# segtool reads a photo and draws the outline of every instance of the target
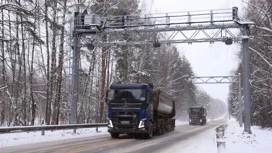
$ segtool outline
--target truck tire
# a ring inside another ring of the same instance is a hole
[[[153,127],[152,126],[148,128],[148,132],[149,133],[145,134],[145,138],[148,139],[149,139],[153,137]]]
[[[164,135],[165,131],[163,126],[161,126],[159,130],[159,135]]]
[[[117,133],[111,133],[111,137],[114,138],[118,138],[119,136],[119,134]]]

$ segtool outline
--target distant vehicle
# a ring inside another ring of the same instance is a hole
[[[207,112],[206,108],[205,108],[202,106],[192,106],[194,107],[190,107],[188,110],[189,118],[189,123],[190,125],[194,125],[198,124],[202,125],[206,124],[207,120],[206,118],[207,116]]]
[[[173,99],[171,99],[169,95],[164,92],[160,90],[153,90],[153,85],[144,83],[136,83],[132,84],[112,84],[109,91],[107,93],[106,101],[108,105],[108,132],[110,133],[112,138],[118,138],[120,134],[129,134],[140,138],[144,137],[150,139],[153,135],[153,133],[157,133],[160,135],[164,134],[164,132],[174,130],[175,124],[175,103]]]

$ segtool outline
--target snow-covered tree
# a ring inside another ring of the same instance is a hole
[[[260,125],[264,127],[272,127],[271,117],[272,117],[272,99],[271,95],[272,91],[272,51],[271,46],[272,42],[271,38],[272,30],[272,1],[268,0],[250,0],[246,9],[246,15],[244,19],[254,21],[256,25],[251,29],[251,33],[254,37],[254,39],[250,41],[249,48],[251,52],[250,61],[250,74],[251,96],[251,121],[253,124]],[[232,95],[237,91],[237,87],[235,90],[235,86],[233,83],[232,87],[231,94],[229,98],[230,107],[232,113],[235,114],[236,108],[234,105],[237,100],[237,95]],[[238,70],[236,71],[242,74],[243,68],[239,68],[243,66],[240,65]],[[239,56],[242,59],[241,53]]]

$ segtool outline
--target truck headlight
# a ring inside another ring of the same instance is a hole
[[[145,122],[146,118],[144,119],[142,119],[139,123],[138,129],[139,128],[144,128],[145,126]]]
[[[111,120],[109,118],[108,120],[108,127],[113,128],[113,125]]]

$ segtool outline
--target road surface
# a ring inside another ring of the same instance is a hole
[[[184,125],[176,126],[174,131],[165,134],[161,136],[155,136],[151,139],[136,139],[130,136],[126,135],[120,135],[120,138],[116,139],[111,139],[110,134],[106,134],[101,136],[80,138],[76,139],[60,140],[62,141],[43,143],[26,145],[7,148],[2,148],[0,151],[2,153],[44,153],[147,153],[169,153],[169,152],[173,153],[178,152],[180,153],[187,149],[186,147],[194,145],[193,147],[198,147],[200,142],[196,140],[198,140],[209,135],[215,134],[214,129],[225,121],[221,120],[217,120],[219,121],[209,122],[205,125]]]

